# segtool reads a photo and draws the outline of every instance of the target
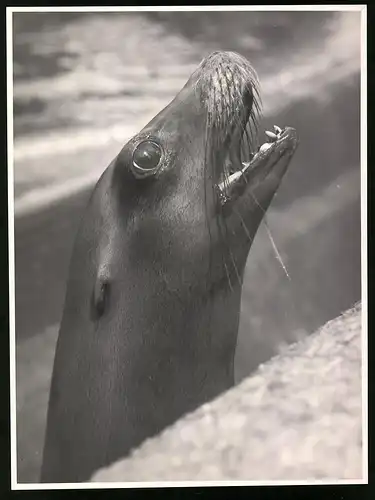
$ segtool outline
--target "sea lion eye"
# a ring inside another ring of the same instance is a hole
[[[133,153],[132,164],[134,173],[138,176],[142,176],[142,177],[154,174],[159,169],[160,163],[161,158],[163,153],[161,146],[154,141],[146,140],[137,145]]]

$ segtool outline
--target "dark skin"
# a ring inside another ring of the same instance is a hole
[[[186,413],[231,387],[234,382],[234,356],[238,331],[242,278],[251,243],[267,208],[279,185],[297,145],[294,129],[285,129],[267,151],[259,152],[247,168],[237,163],[225,169],[223,144],[228,145],[228,150],[239,140],[255,106],[255,97],[246,60],[228,53],[215,53],[196,70],[177,97],[124,147],[118,156],[106,170],[96,186],[84,216],[73,252],[64,311],[58,340],[51,388],[42,475],[43,482],[72,482],[88,480],[96,470],[126,455],[130,450]],[[234,73],[233,111],[227,116],[237,116],[231,126],[224,115],[220,91],[211,101],[212,89],[218,90],[217,78],[228,68]],[[209,130],[218,130],[209,137],[207,125],[208,115],[213,121]],[[243,171],[237,180],[229,177],[230,172]]]

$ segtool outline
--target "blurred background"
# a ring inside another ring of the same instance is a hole
[[[236,50],[252,62],[260,77],[264,109],[263,128],[289,125],[298,129],[300,145],[287,175],[269,211],[268,223],[289,275],[289,280],[276,257],[266,230],[262,226],[250,253],[243,290],[241,321],[236,359],[236,377],[238,382],[285,346],[307,335],[360,299],[360,12],[310,12],[285,12],[23,13],[13,13],[15,254],[16,288],[17,459],[19,482],[38,482],[48,396],[55,344],[62,311],[70,252],[81,213],[96,180],[125,143],[174,97],[203,57],[214,50]]]

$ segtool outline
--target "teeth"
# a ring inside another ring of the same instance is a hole
[[[268,150],[272,145],[271,143],[265,143],[263,144],[262,144],[259,150],[260,152]]]
[[[268,150],[273,144],[279,138],[283,131],[282,130],[279,126],[275,125],[273,127],[275,131],[275,132],[270,131],[266,130],[265,133],[268,138],[269,138],[269,142],[263,143],[259,148],[257,152],[251,154],[251,158],[252,158],[258,154],[259,152],[263,152]],[[242,165],[244,169],[248,168],[250,164],[250,162],[242,162]]]
[[[225,190],[227,188],[232,184],[239,180],[239,178],[243,176],[243,172],[239,171],[227,176],[229,177],[225,180],[227,181],[222,182],[219,186],[221,190]]]
[[[274,133],[266,130],[265,133],[270,139],[274,141],[276,140],[278,136]]]

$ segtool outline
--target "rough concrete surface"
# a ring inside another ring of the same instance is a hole
[[[271,480],[362,479],[361,349],[361,304],[359,303],[340,317],[329,322],[316,333],[304,340],[291,346],[257,370],[255,374],[227,393],[182,419],[155,438],[148,440],[128,458],[96,473],[92,480],[105,482],[134,481]]]

